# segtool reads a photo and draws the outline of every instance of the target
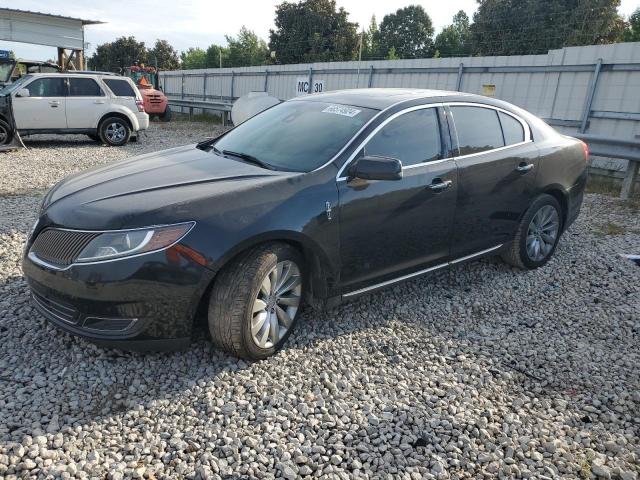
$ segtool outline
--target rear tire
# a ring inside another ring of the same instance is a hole
[[[11,143],[13,139],[14,135],[14,131],[13,130],[8,123],[3,120],[0,120],[0,145],[7,145]]]
[[[271,356],[283,345],[295,326],[302,298],[304,284],[303,258],[297,250],[286,244],[272,243],[251,250],[234,260],[221,271],[215,281],[210,298],[208,312],[208,323],[213,345],[238,357],[252,360],[259,360]]]
[[[527,210],[522,218],[513,241],[507,250],[501,254],[501,258],[507,263],[516,267],[528,270],[538,268],[547,263],[554,253],[562,232],[562,208],[554,196],[543,194],[536,198]]]
[[[171,120],[172,113],[170,108],[168,104],[164,112],[157,117],[163,122],[167,122]]]
[[[99,127],[99,131],[100,137],[105,144],[112,146],[120,146],[124,145],[128,142],[131,135],[131,129],[126,121],[120,117],[108,117],[102,121]]]

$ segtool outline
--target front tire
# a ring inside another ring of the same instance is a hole
[[[13,139],[14,133],[13,129],[9,125],[8,123],[3,120],[0,120],[0,145],[7,145],[11,143]]]
[[[105,144],[112,146],[120,146],[124,145],[128,142],[131,135],[131,129],[128,124],[123,118],[117,117],[109,117],[101,122],[99,129],[100,137]]]
[[[214,345],[238,357],[253,360],[259,360],[271,356],[283,345],[295,326],[301,304],[304,285],[303,258],[297,250],[287,244],[273,243],[253,249],[233,261],[222,270],[215,281],[209,301],[208,318],[209,329]]]
[[[157,117],[163,122],[167,122],[171,120],[171,115],[172,113],[170,108],[168,104],[164,112]]]
[[[562,209],[556,198],[546,193],[536,198],[527,210],[522,218],[515,237],[508,250],[501,255],[505,262],[521,269],[536,269],[547,263],[554,253],[562,232]]]

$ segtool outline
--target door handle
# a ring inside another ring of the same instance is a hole
[[[53,100],[55,101],[49,101],[49,103],[52,108],[56,108],[57,107],[61,104],[59,103],[61,102]]]
[[[526,164],[525,162],[522,162],[516,167],[516,171],[525,173],[533,169],[534,168],[534,164]]]
[[[97,104],[103,104],[106,102],[103,100],[96,100],[92,103]]]
[[[438,192],[445,190],[451,187],[453,181],[449,180],[443,181],[441,179],[437,178],[433,180],[433,182],[427,187],[433,191]]]

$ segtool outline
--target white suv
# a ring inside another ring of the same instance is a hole
[[[16,128],[21,135],[27,135],[41,133],[53,133],[66,134],[73,133],[86,134],[93,139],[114,146],[124,145],[141,130],[148,129],[149,117],[144,111],[142,96],[131,79],[106,73],[78,72],[63,72],[25,75],[6,89],[11,89],[13,115]]]

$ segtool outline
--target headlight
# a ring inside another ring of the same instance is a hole
[[[76,260],[78,262],[85,262],[98,261],[150,252],[167,248],[182,239],[196,223],[190,222],[181,224],[146,228],[108,232],[102,233],[92,240],[82,251]]]

